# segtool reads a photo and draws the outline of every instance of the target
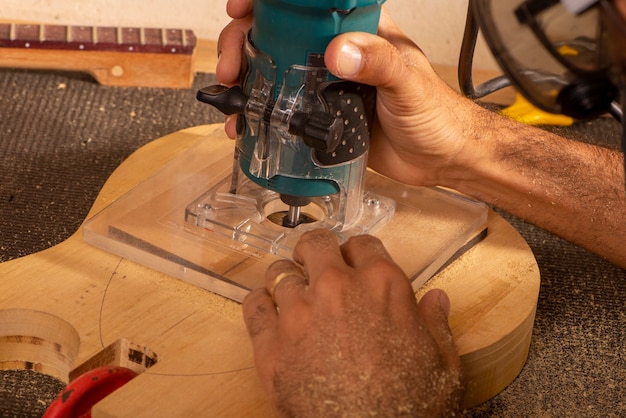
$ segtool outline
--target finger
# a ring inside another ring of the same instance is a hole
[[[280,313],[288,313],[289,308],[294,304],[302,302],[307,285],[307,281],[304,273],[301,268],[294,263],[288,260],[281,260],[272,264],[266,271],[265,277],[266,283],[266,287],[276,306],[280,309]]]
[[[374,294],[379,296],[379,300],[387,300],[395,302],[411,302],[406,306],[415,305],[414,294],[407,277],[403,270],[398,266],[387,251],[382,241],[372,235],[360,235],[352,237],[345,243],[341,247],[343,258],[349,266],[361,272],[360,281],[367,285]]]
[[[230,139],[235,139],[237,134],[237,127],[236,129],[237,119],[238,115],[234,114],[236,115],[230,115],[225,117],[225,121],[224,128],[227,135]]]
[[[253,4],[252,0],[228,0],[226,8],[227,12],[230,17],[234,19],[238,19],[243,17],[251,13]]]
[[[248,332],[253,340],[267,333],[271,334],[275,332],[275,326],[277,319],[277,313],[272,300],[268,292],[263,288],[253,290],[245,297],[242,306],[244,319]]]
[[[418,309],[423,319],[425,326],[429,331],[439,348],[442,359],[449,372],[448,375],[448,383],[452,391],[449,395],[450,403],[452,405],[460,403],[464,394],[466,383],[462,364],[451,333],[448,323],[448,317],[450,309],[450,302],[446,293],[439,289],[433,289],[424,295],[418,304]]]
[[[382,259],[382,260],[391,261],[392,259],[381,240],[371,235],[360,235],[352,237],[340,247],[345,261],[350,267],[359,268]]]
[[[332,232],[320,229],[304,233],[299,240],[293,252],[293,258],[297,263],[301,264],[309,279],[309,285],[313,286],[315,281],[325,274],[330,272],[343,271],[348,267],[343,259],[337,238]]]
[[[272,376],[273,359],[277,352],[276,347],[279,341],[278,336],[278,317],[276,308],[269,294],[265,288],[259,288],[249,293],[244,300],[242,306],[244,321],[254,349],[255,361],[259,374],[264,382]]]
[[[450,307],[449,299],[445,292],[439,289],[433,289],[425,294],[418,303],[418,309],[426,327],[435,340],[442,354],[444,360],[449,367],[456,368],[460,370],[461,366],[460,360],[448,323],[448,318]]]
[[[246,18],[231,21],[221,32],[218,39],[218,62],[216,68],[216,75],[219,82],[226,85],[232,85],[239,82],[241,68],[243,56],[243,48],[247,34],[251,26],[252,18],[247,16]]]

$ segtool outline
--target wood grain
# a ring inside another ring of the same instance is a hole
[[[190,30],[171,29],[95,27],[69,26],[38,24],[26,22],[8,22],[0,19],[0,67],[7,68],[40,69],[84,72],[90,74],[102,85],[165,88],[190,88],[194,77],[194,64],[196,38]]]
[[[92,412],[95,417],[132,416],[272,416],[272,410],[259,384],[253,366],[252,351],[243,323],[239,305],[207,291],[85,244],[79,230],[66,241],[45,251],[0,264],[0,308],[24,308],[45,311],[65,319],[76,328],[81,338],[77,365],[119,338],[126,338],[138,344],[146,345],[159,355],[159,362],[97,405]],[[469,390],[463,404],[469,407],[489,399],[509,384],[521,370],[527,356],[540,282],[537,264],[528,246],[515,229],[495,213],[489,212],[489,235],[476,246],[426,284],[416,297],[429,288],[438,287],[448,291],[452,304],[450,323],[469,381]],[[222,129],[222,124],[187,129],[164,137],[141,148],[120,166],[108,180],[93,206],[90,216],[98,212],[185,150],[204,140],[209,133]]]
[[[31,50],[12,48],[0,48],[0,67],[9,68],[42,69],[85,72],[93,76],[100,84],[114,86],[168,88],[189,88],[193,80],[192,64],[194,55],[147,53],[141,53],[131,54],[124,52],[96,51],[57,50]]]

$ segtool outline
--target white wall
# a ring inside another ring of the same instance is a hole
[[[230,20],[225,12],[226,0],[187,0],[181,1],[161,0],[0,0],[0,18],[6,20],[17,20],[47,23],[99,26],[122,26],[191,28],[199,38],[216,39],[221,29]],[[388,0],[386,4],[390,12],[401,26],[424,51],[432,62],[439,64],[456,65],[463,31],[467,7],[467,0]],[[483,46],[479,46],[475,62],[476,68],[491,69],[496,68],[488,52]]]

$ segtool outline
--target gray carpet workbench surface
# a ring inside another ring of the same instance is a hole
[[[135,150],[154,139],[187,127],[223,121],[222,115],[195,100],[196,89],[215,82],[212,75],[198,74],[192,88],[187,90],[103,87],[81,74],[0,69],[0,262],[21,257],[60,243],[79,228],[104,183],[116,167]],[[466,416],[626,416],[626,306],[626,272],[575,246],[505,213],[498,212],[516,227],[532,248],[540,267],[542,282],[533,336],[528,361],[518,378],[499,395],[479,407],[466,412]],[[556,130],[563,134],[607,146],[618,147],[619,125],[607,118]]]

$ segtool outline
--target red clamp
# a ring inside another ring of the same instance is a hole
[[[56,398],[46,411],[42,418],[86,418],[91,417],[91,407],[135,377],[137,373],[125,367],[105,367],[107,366],[93,369],[83,374],[71,382],[67,386]]]

